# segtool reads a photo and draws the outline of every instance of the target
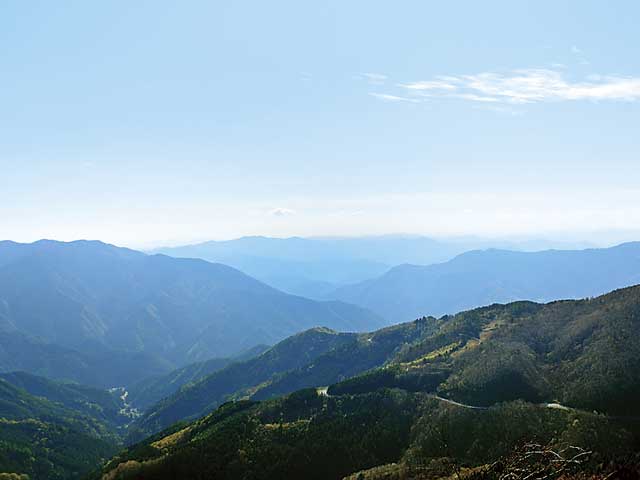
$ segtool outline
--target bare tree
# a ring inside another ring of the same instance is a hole
[[[557,450],[534,443],[530,443],[525,445],[513,455],[492,465],[489,470],[500,480],[553,480],[576,471],[590,458],[592,452],[576,446],[569,446],[561,450]]]

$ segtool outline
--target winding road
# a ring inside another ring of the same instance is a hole
[[[535,405],[546,408],[579,413],[590,415],[601,415],[614,420],[627,420],[640,421],[640,416],[620,416],[608,415],[604,413],[598,413],[569,407],[556,402],[552,403],[540,403]],[[480,410],[485,411],[490,409],[492,407],[486,406],[481,406],[471,405],[459,402],[433,394],[426,394],[428,398],[430,398],[452,405],[462,408],[474,410]],[[335,396],[328,393],[328,386],[323,386],[316,389],[318,396],[330,398]]]

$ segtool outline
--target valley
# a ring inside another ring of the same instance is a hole
[[[213,439],[201,444],[204,438],[234,434],[235,428],[245,429],[239,445],[258,443],[267,450],[249,450],[247,459],[259,470],[267,468],[266,478],[277,478],[288,470],[310,478],[340,478],[358,469],[365,470],[379,464],[399,464],[398,469],[436,461],[442,446],[443,428],[452,442],[456,438],[455,454],[467,462],[490,462],[518,447],[523,440],[536,438],[538,441],[559,442],[547,428],[559,428],[564,440],[585,448],[597,448],[603,452],[632,451],[639,440],[637,322],[639,318],[640,294],[636,286],[589,300],[565,301],[543,305],[526,302],[496,305],[441,318],[425,318],[352,339],[348,347],[337,346],[314,359],[307,366],[278,374],[268,383],[256,378],[257,389],[244,386],[239,395],[227,395],[218,402],[221,406],[208,415],[215,403],[191,410],[192,423],[171,425],[175,420],[168,420],[163,428],[168,429],[128,449],[107,467],[105,478],[172,478],[179,471],[188,476],[190,467],[215,472],[216,478],[231,478],[240,459],[213,449]],[[210,400],[217,375],[195,384],[146,415],[157,422],[176,404],[189,419],[188,405],[205,395]],[[332,431],[332,438],[340,438],[338,450],[324,451],[321,439]],[[381,436],[369,437],[358,430],[359,415],[366,415],[367,427]],[[317,467],[295,463],[304,450],[320,463]],[[203,463],[185,456],[199,451],[213,470],[206,470]],[[487,436],[512,431],[512,436],[487,444]],[[379,360],[353,368],[381,347]],[[319,466],[325,459],[331,458],[336,473],[328,473]],[[388,443],[400,442],[404,453],[393,453]],[[266,462],[273,454],[284,463],[267,467]],[[456,429],[471,429],[471,434],[449,437]],[[470,442],[481,441],[482,449],[472,453]],[[344,454],[368,446],[348,461]],[[600,443],[611,434],[625,440]],[[370,457],[377,448],[391,456]],[[142,416],[138,426],[150,425]],[[455,340],[456,348],[442,348]],[[247,366],[239,365],[235,377]],[[395,441],[384,435],[400,435]],[[614,350],[618,353],[614,359],[609,353]]]
[[[339,317],[332,307],[316,319],[344,318],[339,325],[356,325],[346,312],[353,311],[378,328],[348,327],[343,332],[320,324],[278,340],[271,332],[255,339],[274,343],[240,343],[234,350],[208,346],[206,352],[235,352],[189,363],[190,353],[180,360],[151,338],[117,356],[122,374],[116,374],[110,332],[77,343],[33,335],[33,323],[18,323],[28,305],[16,303],[18,291],[34,295],[25,285],[5,292],[4,364],[2,409],[4,451],[0,451],[0,470],[29,475],[29,479],[82,478],[110,480],[136,478],[195,478],[202,474],[233,479],[240,470],[249,478],[279,478],[289,471],[306,478],[341,478],[361,472],[365,479],[387,474],[406,479],[424,469],[448,476],[454,468],[442,458],[454,455],[459,468],[475,468],[508,456],[527,439],[558,449],[566,443],[618,458],[640,445],[640,370],[639,357],[640,287],[632,286],[599,296],[542,303],[522,300],[495,304],[439,316],[430,315],[388,326],[376,315],[344,303]],[[23,265],[15,259],[60,270],[55,289],[41,282],[41,298],[84,302],[100,316],[118,306],[101,304],[100,295],[109,296],[105,274],[121,276],[132,268],[128,262],[148,262],[147,255],[102,244],[47,244],[12,247],[0,275]],[[185,294],[184,285],[220,296],[215,305],[236,293],[205,261],[178,260],[159,258],[171,274],[129,282],[147,296],[132,295],[132,300]],[[619,256],[619,264],[609,262],[609,277],[632,282],[636,249],[631,243],[611,250],[587,251],[589,255]],[[250,295],[255,289],[286,305],[291,301],[316,309],[329,304],[291,297],[225,267]],[[95,280],[74,273],[67,283],[59,283],[75,268],[67,262],[76,257],[91,266],[94,261],[105,271]],[[10,353],[19,344],[52,352],[31,365],[20,350]],[[597,264],[582,263],[582,283],[598,276]],[[89,297],[77,284],[80,277],[99,286]],[[552,292],[554,287],[539,270],[528,273]],[[138,358],[164,361],[163,369],[143,367]],[[72,445],[79,440],[93,447],[75,454]],[[55,442],[48,446],[31,428],[36,427]],[[222,319],[205,315],[209,322],[231,322],[227,313]],[[27,460],[30,455],[49,460],[45,464]],[[129,361],[142,367],[139,374],[128,368]],[[514,434],[498,440],[506,425]],[[462,303],[468,293],[459,284]],[[460,438],[456,430],[472,432]],[[35,309],[26,318],[39,318]],[[222,438],[235,438],[227,446]],[[491,444],[485,438],[497,435]]]

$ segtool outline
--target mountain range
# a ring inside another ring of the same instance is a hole
[[[346,335],[318,329],[287,339],[253,360],[229,365],[159,403],[136,422],[139,433],[161,432],[123,451],[105,466],[101,479],[229,478],[296,478],[339,479],[351,474],[358,479],[457,478],[500,478],[480,475],[514,450],[535,441],[537,450],[551,449],[563,460],[568,448],[595,454],[593,469],[617,456],[631,455],[640,445],[640,285],[589,299],[557,301],[545,304],[524,301],[484,307],[438,318],[426,317],[371,333]],[[299,360],[300,348],[312,353]],[[175,420],[202,417],[187,424]]]
[[[413,319],[425,315],[442,315],[497,302],[507,302],[524,299],[541,302],[557,299],[593,296],[640,282],[640,243],[633,242],[607,248],[532,250],[554,244],[551,242],[528,242],[504,241],[492,244],[482,239],[468,238],[446,241],[417,236],[383,236],[352,238],[288,238],[248,237],[227,241],[213,241],[187,246],[159,249],[158,251],[175,257],[190,257],[227,263],[278,288],[317,299],[339,300],[372,310],[387,320],[389,324]],[[503,247],[477,250],[488,245]],[[572,246],[558,243],[562,247]]]
[[[640,369],[638,344],[640,313],[640,287],[630,287],[592,300],[566,301],[543,304],[524,302],[490,306],[439,318],[427,317],[368,333],[340,334],[324,329],[315,329],[289,338],[254,359],[230,365],[183,388],[149,409],[135,421],[130,431],[133,441],[155,433],[182,419],[196,418],[228,400],[246,398],[261,400],[289,393],[299,389],[328,385],[345,380],[355,391],[340,387],[339,392],[356,393],[373,385],[435,391],[455,399],[485,405],[518,399],[534,402],[559,401],[583,408],[619,413],[640,415]]]
[[[93,384],[113,387],[101,378],[105,372],[120,371],[122,378],[108,378],[109,382],[130,382],[144,377],[131,378],[123,359],[134,357],[131,367],[135,370],[146,362],[148,369],[140,375],[167,373],[172,367],[216,357],[228,357],[259,344],[272,344],[296,332],[321,325],[345,331],[360,331],[382,326],[382,319],[367,310],[337,301],[320,302],[283,293],[229,266],[193,259],[178,259],[160,255],[151,255],[94,241],[81,241],[66,243],[44,240],[29,245],[0,241],[0,371],[22,369],[85,381],[93,375]],[[13,341],[19,341],[25,349],[19,356],[12,355]],[[83,369],[91,372],[79,379]],[[61,373],[55,366],[64,365]]]
[[[501,463],[508,464],[524,443],[534,441],[562,453],[569,447],[597,453],[594,465],[605,465],[640,448],[640,286],[617,288],[640,282],[640,243],[579,251],[522,252],[497,249],[467,252],[438,265],[399,265],[379,277],[333,291],[338,300],[317,301],[284,293],[229,266],[197,259],[148,254],[91,241],[57,242],[44,240],[30,244],[0,242],[0,471],[29,475],[32,480],[94,477],[109,480],[136,478],[318,478],[386,479],[431,478],[480,478]],[[305,246],[292,243],[290,256],[304,256]],[[310,251],[309,259],[322,263],[321,254]],[[401,317],[412,320],[387,326]],[[345,258],[362,259],[347,251]]]
[[[337,299],[371,309],[392,323],[409,320],[424,315],[439,316],[494,303],[505,303],[517,300],[528,300],[543,302],[559,299],[580,298],[600,295],[615,289],[640,283],[640,242],[632,242],[609,248],[578,250],[550,250],[535,252],[523,252],[493,249],[466,252],[445,263],[424,266],[407,264],[394,267],[382,276],[353,285],[348,285],[328,294],[327,298]]]
[[[196,244],[161,248],[151,251],[177,257],[199,258],[209,261],[223,263],[234,267],[266,283],[286,292],[311,298],[321,299],[339,287],[378,277],[395,265],[408,263],[425,265],[447,261],[460,254],[469,250],[493,246],[518,250],[529,250],[568,246],[559,242],[539,241],[490,240],[469,237],[440,240],[417,235],[385,235],[357,237],[299,237],[279,238],[256,236],[224,241],[209,241]]]

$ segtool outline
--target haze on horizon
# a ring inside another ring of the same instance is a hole
[[[281,0],[252,6],[253,14],[247,17],[244,4],[193,0],[187,9],[169,1],[111,2],[3,2],[0,8],[0,169],[0,238],[22,241],[89,238],[137,248],[252,235],[282,236],[377,235],[403,232],[438,237],[464,236],[568,239],[608,244],[640,238],[640,171],[638,167],[640,111],[639,4],[631,1],[610,5],[573,1],[457,3],[408,2],[392,9],[387,2],[325,2],[321,5]]]

